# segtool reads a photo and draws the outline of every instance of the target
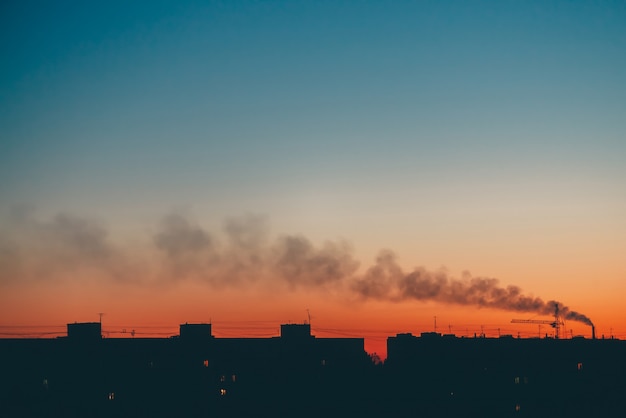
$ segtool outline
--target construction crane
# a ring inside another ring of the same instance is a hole
[[[541,324],[545,324],[550,326],[555,329],[555,338],[559,339],[560,335],[560,331],[563,326],[564,329],[565,324],[562,318],[559,313],[559,308],[558,304],[555,304],[555,311],[553,320],[544,320],[522,319],[512,319],[510,323],[518,323]]]

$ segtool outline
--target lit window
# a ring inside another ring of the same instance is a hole
[[[221,376],[220,377],[220,382],[225,382],[225,376],[223,375]]]
[[[227,392],[226,389],[222,388],[221,390],[220,388],[220,394],[221,396],[225,396]]]
[[[321,365],[324,366],[326,365],[326,360],[324,359],[322,360],[321,361]]]
[[[108,400],[112,401],[113,400],[115,399],[115,394],[114,392],[110,392],[108,395]]]
[[[205,359],[203,362],[203,366],[206,367],[210,366],[209,365],[209,363],[208,359]]]
[[[583,369],[583,364],[584,363],[580,362],[577,364],[577,368],[579,371]]]
[[[232,382],[236,382],[236,376],[234,373],[231,377]]]
[[[515,384],[519,384],[520,383],[520,379],[519,377],[515,377],[514,382],[515,380]]]
[[[521,406],[518,404],[516,404],[515,409],[516,412],[519,412],[521,410]]]

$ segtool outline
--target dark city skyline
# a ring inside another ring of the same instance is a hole
[[[3,369],[2,403],[9,402],[12,416],[213,415],[250,416],[279,407],[280,415],[479,416],[486,410],[496,415],[603,416],[618,410],[616,399],[624,395],[620,354],[626,335],[624,250],[626,246],[626,4],[621,0],[150,0],[62,1],[6,0],[0,4],[0,240],[0,343]],[[185,333],[205,332],[208,323],[211,337],[190,345]],[[290,330],[307,330],[301,342],[283,335]],[[73,333],[93,332],[94,340],[76,341]],[[338,366],[330,355],[346,356]]]

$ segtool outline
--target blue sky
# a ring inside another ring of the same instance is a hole
[[[203,223],[241,212],[268,215],[275,229],[300,232],[321,239],[343,236],[368,250],[405,241],[402,230],[428,231],[435,223],[460,222],[462,231],[481,212],[488,229],[508,228],[516,212],[532,225],[540,225],[554,213],[575,213],[573,224],[601,222],[604,228],[624,227],[626,163],[626,5],[622,2],[551,1],[295,2],[147,2],[8,2],[1,8],[0,43],[4,64],[0,68],[0,190],[2,208],[31,204],[44,214],[67,211],[105,219],[114,226],[139,224],[173,210],[189,210]],[[442,241],[456,239],[451,232],[440,233]],[[439,255],[436,262],[452,262]]]
[[[228,321],[298,319],[310,308],[319,327],[349,329],[370,328],[381,335],[367,350],[382,350],[388,333],[430,330],[433,316],[471,334],[489,324],[507,331],[512,313],[422,300],[355,302],[354,284],[401,279],[418,267],[454,278],[498,278],[500,290],[517,284],[525,296],[555,299],[595,320],[599,334],[626,336],[622,313],[626,282],[626,2],[613,1],[150,1],[3,1],[0,8],[0,317],[8,323],[35,324],[96,319],[95,312],[106,312],[110,324],[174,324],[213,317]],[[391,249],[398,258],[386,253],[370,271],[381,249]],[[576,334],[588,333],[587,325],[573,324]]]

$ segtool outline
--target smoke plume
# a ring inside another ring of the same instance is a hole
[[[529,312],[545,315],[551,315],[555,313],[555,307],[558,306],[560,315],[565,319],[592,325],[591,319],[582,314],[571,310],[560,302],[552,300],[544,302],[541,298],[524,295],[519,287],[511,285],[505,287],[500,285],[499,280],[494,278],[474,277],[468,272],[464,272],[461,279],[452,278],[444,271],[431,272],[421,267],[405,273],[397,263],[395,255],[389,251],[383,251],[378,257],[375,265],[369,268],[364,275],[355,279],[352,283],[352,289],[362,297],[380,300],[399,301],[413,300],[424,301],[432,301],[450,304],[464,305],[520,312]]]
[[[239,218],[231,218],[224,223],[221,242],[217,237],[219,235],[210,233],[177,213],[164,218],[159,231],[155,235],[153,241],[158,251],[163,269],[162,273],[168,278],[184,279],[189,278],[196,278],[217,286],[237,286],[242,284],[264,280],[280,280],[292,288],[305,287],[317,287],[337,285],[354,274],[359,264],[353,259],[349,245],[344,242],[327,242],[319,249],[305,237],[297,235],[284,235],[270,240],[266,218],[250,215]]]
[[[226,219],[221,231],[211,232],[177,212],[164,217],[150,238],[147,249],[131,251],[111,242],[107,231],[102,223],[66,214],[57,215],[51,221],[40,221],[30,212],[14,212],[0,232],[0,284],[23,282],[36,279],[80,277],[87,272],[94,271],[120,282],[132,282],[145,284],[194,280],[204,282],[215,288],[245,286],[252,283],[283,284],[290,289],[335,289],[347,291],[362,300],[403,301],[426,301],[546,315],[553,315],[557,304],[562,318],[591,325],[589,318],[554,300],[546,300],[525,294],[515,285],[502,286],[496,278],[476,277],[465,271],[460,278],[451,277],[445,270],[431,271],[421,267],[406,272],[401,268],[394,253],[388,250],[381,251],[373,265],[361,272],[349,244],[343,241],[328,241],[319,247],[302,235],[284,235],[271,238],[266,218],[253,215]],[[157,271],[137,266],[158,265]]]
[[[116,281],[133,281],[135,271],[122,252],[109,241],[106,229],[101,223],[67,214],[59,214],[48,221],[41,221],[35,218],[31,210],[14,210],[7,216],[8,220],[0,231],[0,283],[46,279],[55,279],[61,276],[79,276],[86,271],[96,272]]]

